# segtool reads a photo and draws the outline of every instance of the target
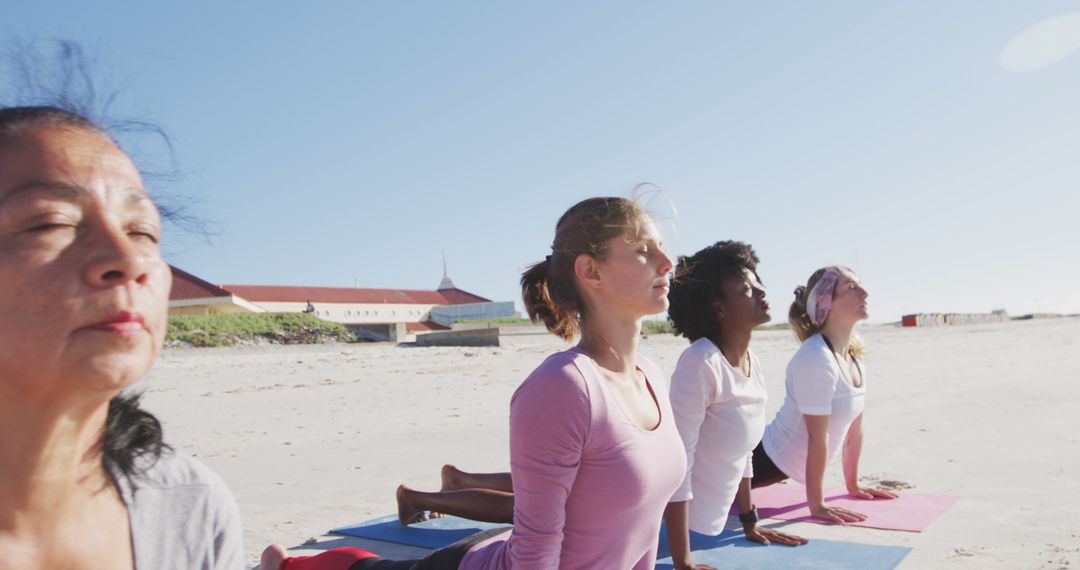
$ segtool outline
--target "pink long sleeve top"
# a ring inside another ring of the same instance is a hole
[[[467,553],[458,568],[469,570],[598,569],[652,569],[655,565],[658,535],[663,510],[685,475],[686,459],[669,404],[667,380],[653,363],[640,359],[636,365],[644,375],[659,406],[661,421],[653,430],[645,430],[630,420],[613,396],[596,362],[576,348],[551,355],[522,384],[511,399],[510,426],[510,458],[515,497],[514,527],[512,531],[478,544]]]

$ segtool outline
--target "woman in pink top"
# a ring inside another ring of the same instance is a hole
[[[655,365],[637,355],[641,317],[665,311],[672,262],[661,248],[661,237],[653,222],[635,202],[621,198],[590,198],[569,209],[558,222],[551,256],[528,269],[521,278],[524,301],[530,317],[567,341],[581,334],[576,347],[550,356],[521,384],[511,400],[510,449],[514,502],[514,527],[494,535],[474,537],[437,551],[411,565],[368,557],[341,568],[575,569],[579,568],[650,569],[655,565],[659,527],[664,508],[685,474],[686,459],[672,416],[666,379]],[[304,559],[288,559],[279,546],[264,551],[263,569],[313,569],[326,554]]]

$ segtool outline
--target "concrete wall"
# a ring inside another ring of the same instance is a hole
[[[499,329],[494,327],[489,329],[461,330],[441,332],[434,332],[416,336],[416,346],[499,346]]]

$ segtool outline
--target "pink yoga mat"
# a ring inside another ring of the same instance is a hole
[[[862,500],[851,497],[843,490],[825,489],[826,505],[840,507],[867,515],[867,521],[848,523],[855,526],[902,531],[921,532],[956,502],[960,498],[956,496],[898,492],[899,497],[895,499]],[[785,484],[777,484],[753,490],[753,501],[758,508],[759,516],[763,518],[832,524],[824,520],[812,518],[806,504],[805,487],[792,482]]]

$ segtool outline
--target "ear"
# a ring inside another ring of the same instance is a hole
[[[600,279],[599,264],[595,258],[586,254],[579,254],[575,260],[574,265],[575,274],[582,287],[589,289],[597,289],[600,285]]]

